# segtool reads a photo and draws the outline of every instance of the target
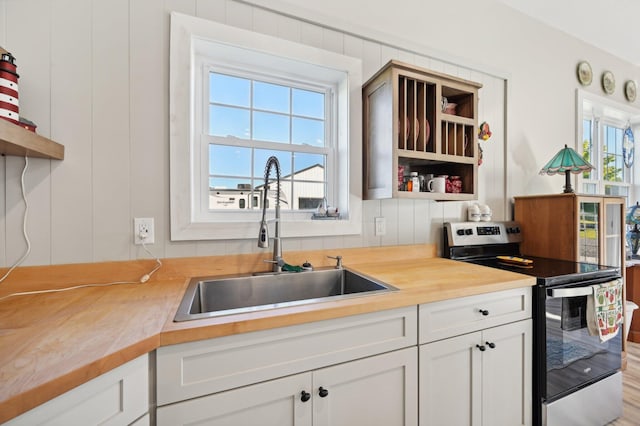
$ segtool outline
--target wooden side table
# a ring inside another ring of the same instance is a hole
[[[640,262],[631,260],[633,261],[627,261],[626,274],[626,299],[632,301],[638,305],[640,305]],[[628,340],[635,343],[640,343],[640,309],[634,312],[629,333]]]

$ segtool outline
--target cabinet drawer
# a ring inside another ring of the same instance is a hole
[[[524,288],[466,297],[419,305],[419,343],[425,343],[511,322],[531,318],[531,287]]]
[[[243,334],[163,347],[157,349],[157,401],[159,406],[186,399],[213,393],[292,374],[406,347],[417,344],[417,308],[414,306],[403,308]]]

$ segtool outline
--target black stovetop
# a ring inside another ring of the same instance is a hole
[[[619,268],[583,262],[578,262],[521,255],[520,257],[534,261],[530,266],[521,266],[503,262],[494,257],[489,257],[464,260],[468,262],[481,265],[510,271],[533,276],[537,278],[538,285],[549,286],[557,285],[603,278],[608,278],[621,275]]]

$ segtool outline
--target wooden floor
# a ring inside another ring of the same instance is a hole
[[[623,373],[623,389],[624,395],[623,416],[615,421],[610,423],[609,426],[636,426],[640,425],[640,343],[627,342],[627,368]]]

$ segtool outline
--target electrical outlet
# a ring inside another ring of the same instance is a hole
[[[139,246],[144,241],[145,244],[152,244],[155,242],[154,223],[154,218],[134,218],[134,243]]]
[[[384,236],[386,233],[386,219],[383,217],[376,217],[374,218],[375,224],[375,235],[378,236]]]

